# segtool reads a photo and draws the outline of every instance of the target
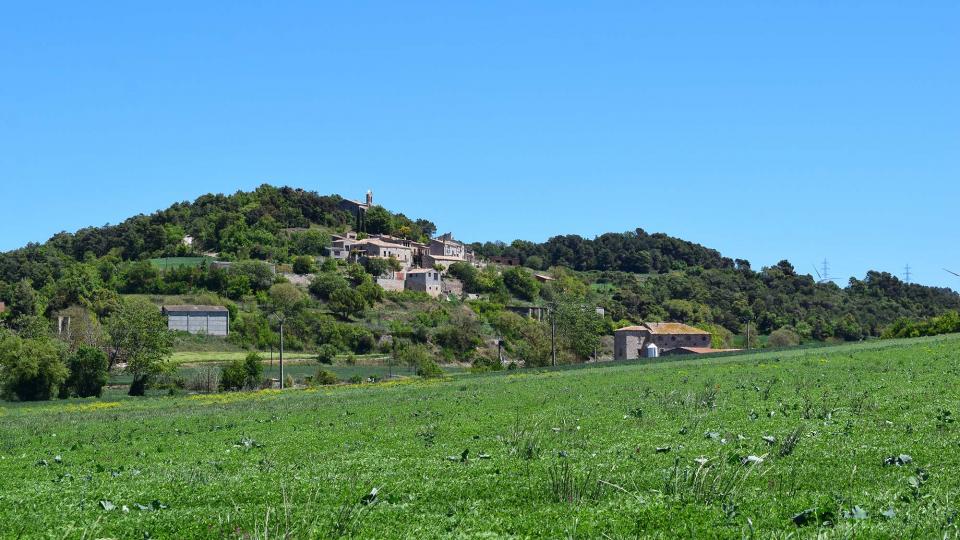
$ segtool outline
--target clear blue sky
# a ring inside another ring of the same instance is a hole
[[[827,256],[837,276],[862,275],[869,267],[899,273],[910,262],[917,282],[960,287],[941,267],[960,270],[957,240],[960,181],[960,2],[937,2],[338,2],[1,2],[0,15],[0,250],[84,226],[111,223],[209,192],[231,192],[269,182],[358,197],[372,187],[379,203],[414,217],[427,217],[464,240],[542,240],[560,233],[596,234],[640,227],[689,239],[765,266],[787,257],[803,272]]]

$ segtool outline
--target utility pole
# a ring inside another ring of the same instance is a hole
[[[746,326],[746,346],[747,350],[750,350],[750,321],[747,321]]]
[[[555,367],[557,358],[556,341],[556,327],[555,304],[551,309],[551,344],[552,366]]]
[[[284,389],[284,374],[283,363],[284,341],[284,319],[280,319],[280,343],[279,358],[280,380],[280,389]]]

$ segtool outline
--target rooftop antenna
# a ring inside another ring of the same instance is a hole
[[[905,269],[904,267],[905,273],[904,272],[905,281],[908,284],[912,283],[911,282],[911,268],[909,264],[906,264]]]

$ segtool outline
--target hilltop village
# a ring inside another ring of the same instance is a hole
[[[350,214],[355,221],[353,229],[331,237],[330,245],[325,250],[325,258],[346,264],[357,263],[375,274],[375,283],[385,291],[424,293],[434,299],[443,297],[477,301],[479,295],[465,292],[463,281],[447,272],[453,264],[468,265],[478,270],[493,266],[497,271],[520,265],[518,258],[504,256],[478,257],[471,247],[457,239],[449,232],[422,242],[383,233],[365,233],[367,213],[375,207],[372,191],[368,191],[363,201],[342,199],[339,204],[340,209]],[[712,348],[711,332],[678,322],[663,323],[654,322],[625,326],[614,330],[612,357],[618,361],[681,354],[705,354],[737,350]],[[229,311],[222,306],[206,305],[166,305],[161,308],[170,330],[217,336],[229,336]],[[511,312],[542,321],[551,316],[551,306],[516,303],[504,307]],[[306,286],[315,276],[286,272],[281,275],[290,282]],[[555,280],[548,273],[532,272],[532,278],[543,284]],[[228,268],[232,263],[215,260],[213,267]],[[511,361],[501,350],[497,356],[503,364]],[[604,308],[597,306],[592,309],[598,317],[603,318]],[[598,349],[591,357],[597,361],[602,355]],[[184,244],[192,244],[193,238],[184,238]],[[271,264],[271,271],[277,273],[276,267]]]

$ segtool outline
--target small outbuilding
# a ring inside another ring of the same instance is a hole
[[[162,313],[167,317],[169,330],[188,332],[192,334],[202,334],[216,336],[227,336],[229,332],[229,312],[226,307],[209,305],[168,305],[162,307]]]

